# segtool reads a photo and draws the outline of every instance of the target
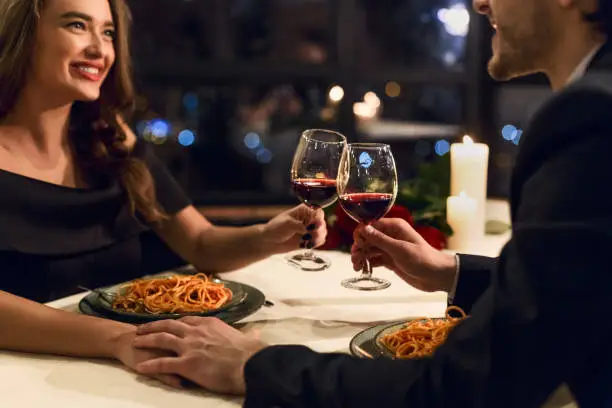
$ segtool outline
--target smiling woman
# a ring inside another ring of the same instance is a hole
[[[141,276],[142,252],[140,237],[144,231],[153,230],[182,258],[202,272],[222,272],[235,269],[273,254],[297,249],[306,233],[314,246],[323,244],[326,232],[322,213],[300,206],[283,213],[264,224],[241,228],[223,228],[212,225],[191,204],[189,199],[145,142],[138,140],[126,125],[134,102],[128,34],[130,16],[124,0],[0,0],[0,190],[0,349],[115,358],[130,366],[155,354],[139,352],[132,347],[134,328],[130,325],[53,310],[36,304],[77,292],[79,286],[93,287],[122,282]],[[177,385],[173,378],[160,376],[165,382]]]

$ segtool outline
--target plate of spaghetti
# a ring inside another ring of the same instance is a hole
[[[90,302],[94,307],[103,309],[107,313],[136,316],[146,316],[158,319],[178,318],[189,315],[208,316],[214,315],[239,304],[245,300],[247,294],[240,283],[212,278],[202,273],[193,274],[170,274],[133,280],[129,282],[108,288],[102,289],[108,296],[101,296],[95,293],[90,294],[97,297]]]
[[[447,309],[444,318],[427,318],[427,317],[412,319],[408,321],[369,328],[356,335],[351,342],[350,349],[353,354],[360,357],[373,358],[382,356],[394,359],[414,359],[430,356],[438,347],[444,343],[455,326],[468,317],[462,309],[456,306],[451,306]]]

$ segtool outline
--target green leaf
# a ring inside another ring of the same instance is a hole
[[[510,225],[504,222],[499,221],[495,220],[490,220],[486,222],[486,224],[485,229],[487,234],[498,235],[502,234],[510,230]]]

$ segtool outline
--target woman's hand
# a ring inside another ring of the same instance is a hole
[[[378,221],[367,227],[359,226],[354,232],[354,243],[351,249],[351,257],[355,271],[361,270],[366,259],[370,260],[372,267],[383,266],[393,271],[406,282],[417,289],[429,292],[440,291],[450,292],[454,281],[456,270],[456,261],[453,255],[444,253],[432,247],[403,219],[387,218]]]
[[[263,226],[262,234],[263,242],[266,246],[270,247],[273,253],[283,253],[301,248],[315,248],[324,244],[327,234],[326,224],[323,211],[320,209],[314,210],[303,204],[291,209],[276,216]]]
[[[160,358],[175,356],[171,352],[160,350],[146,349],[136,348],[133,344],[137,334],[135,326],[134,330],[123,333],[116,340],[114,350],[115,358],[131,369],[135,371],[138,364],[143,362]],[[181,383],[181,378],[175,375],[167,374],[156,374],[151,376],[165,384],[175,388],[182,388]]]

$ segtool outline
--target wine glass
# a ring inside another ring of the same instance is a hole
[[[374,143],[355,143],[348,144],[341,161],[337,183],[337,188],[340,204],[345,212],[356,221],[362,224],[369,224],[383,217],[393,205],[397,195],[398,183],[395,162],[389,145]],[[389,281],[381,278],[373,277],[370,261],[366,259],[362,272],[359,277],[344,279],[341,284],[346,288],[370,291],[384,289],[392,285]]]
[[[336,179],[341,158],[346,145],[346,138],[340,133],[328,130],[316,129],[310,129],[303,132],[299,140],[293,159],[291,170],[291,181],[294,193],[305,204],[312,208],[324,208],[334,203],[337,199]],[[312,250],[312,243],[306,240],[301,243],[308,250],[287,256],[290,263],[306,271],[318,271],[328,268],[331,264],[329,260],[315,254]]]

